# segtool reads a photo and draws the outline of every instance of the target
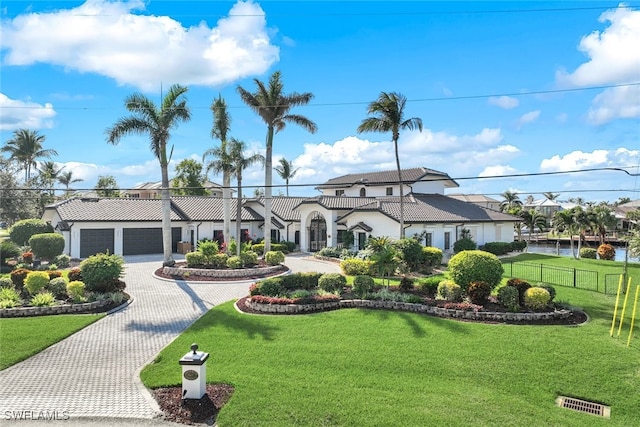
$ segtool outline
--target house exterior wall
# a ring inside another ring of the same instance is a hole
[[[399,185],[385,184],[387,185],[359,185],[340,187],[335,187],[328,189],[322,189],[322,194],[328,196],[333,196],[340,195],[335,191],[344,191],[343,195],[347,197],[360,197],[363,188],[365,192],[364,197],[383,197],[388,196],[387,192],[387,188],[392,188],[392,196],[399,196]],[[411,192],[411,188],[404,184],[403,189],[405,195]]]
[[[411,185],[412,190],[414,193],[429,194],[444,194],[445,187],[444,185],[444,181],[419,181]]]

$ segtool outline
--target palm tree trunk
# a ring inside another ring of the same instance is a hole
[[[161,191],[162,205],[162,224],[163,246],[163,266],[171,266],[175,264],[172,254],[172,244],[171,221],[171,205],[168,174],[168,168],[166,158],[166,149],[162,154],[164,158],[161,164],[162,187]]]
[[[271,232],[272,210],[272,147],[274,131],[273,126],[269,126],[267,135],[265,159],[265,201],[264,244],[264,254],[271,250]]]
[[[287,178],[286,181],[286,196],[289,197],[289,178]]]
[[[242,178],[241,171],[238,171],[237,180],[237,193],[236,220],[236,256],[240,256],[242,243],[241,228],[242,191]]]
[[[223,225],[223,241],[227,243],[226,247],[228,248],[228,242],[230,241],[231,223],[231,205],[230,201],[231,195],[231,174],[226,171],[223,174],[223,208],[224,212]]]
[[[403,181],[401,169],[400,164],[398,148],[398,138],[394,138],[394,143],[396,162],[398,174],[399,189],[400,201],[400,237],[402,240],[405,236],[404,219],[404,198]]]

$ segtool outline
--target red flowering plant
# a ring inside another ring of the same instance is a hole
[[[32,264],[34,255],[31,251],[27,251],[22,254],[22,259],[24,263],[28,264]]]
[[[443,305],[445,309],[451,309],[467,311],[472,311],[476,312],[481,311],[483,307],[479,305],[465,302],[458,303],[454,302],[447,302]]]

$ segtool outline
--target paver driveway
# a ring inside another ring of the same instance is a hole
[[[194,321],[215,305],[246,295],[251,282],[227,283],[170,282],[153,278],[152,273],[160,264],[159,257],[126,257],[125,276],[128,291],[134,302],[122,310],[110,315],[25,361],[0,371],[0,414],[4,415],[6,411],[66,411],[71,418],[85,417],[151,418],[158,415],[158,407],[138,379],[138,371],[145,365],[164,347]],[[287,257],[286,263],[294,271],[338,272],[339,268],[334,264],[314,261],[306,257]]]

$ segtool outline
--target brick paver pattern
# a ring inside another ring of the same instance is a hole
[[[158,415],[158,408],[138,382],[137,371],[152,360],[158,353],[187,327],[213,306],[247,295],[250,282],[234,283],[170,282],[156,279],[151,274],[160,264],[157,257],[151,261],[148,257],[126,257],[125,271],[126,291],[133,297],[133,303],[122,310],[113,313],[33,357],[0,372],[0,412],[22,410],[67,412],[72,418],[101,416],[112,417],[151,418]],[[334,264],[318,262],[301,257],[287,257],[287,263],[293,271],[310,271],[337,272],[340,268]],[[180,368],[176,360],[176,370]]]

